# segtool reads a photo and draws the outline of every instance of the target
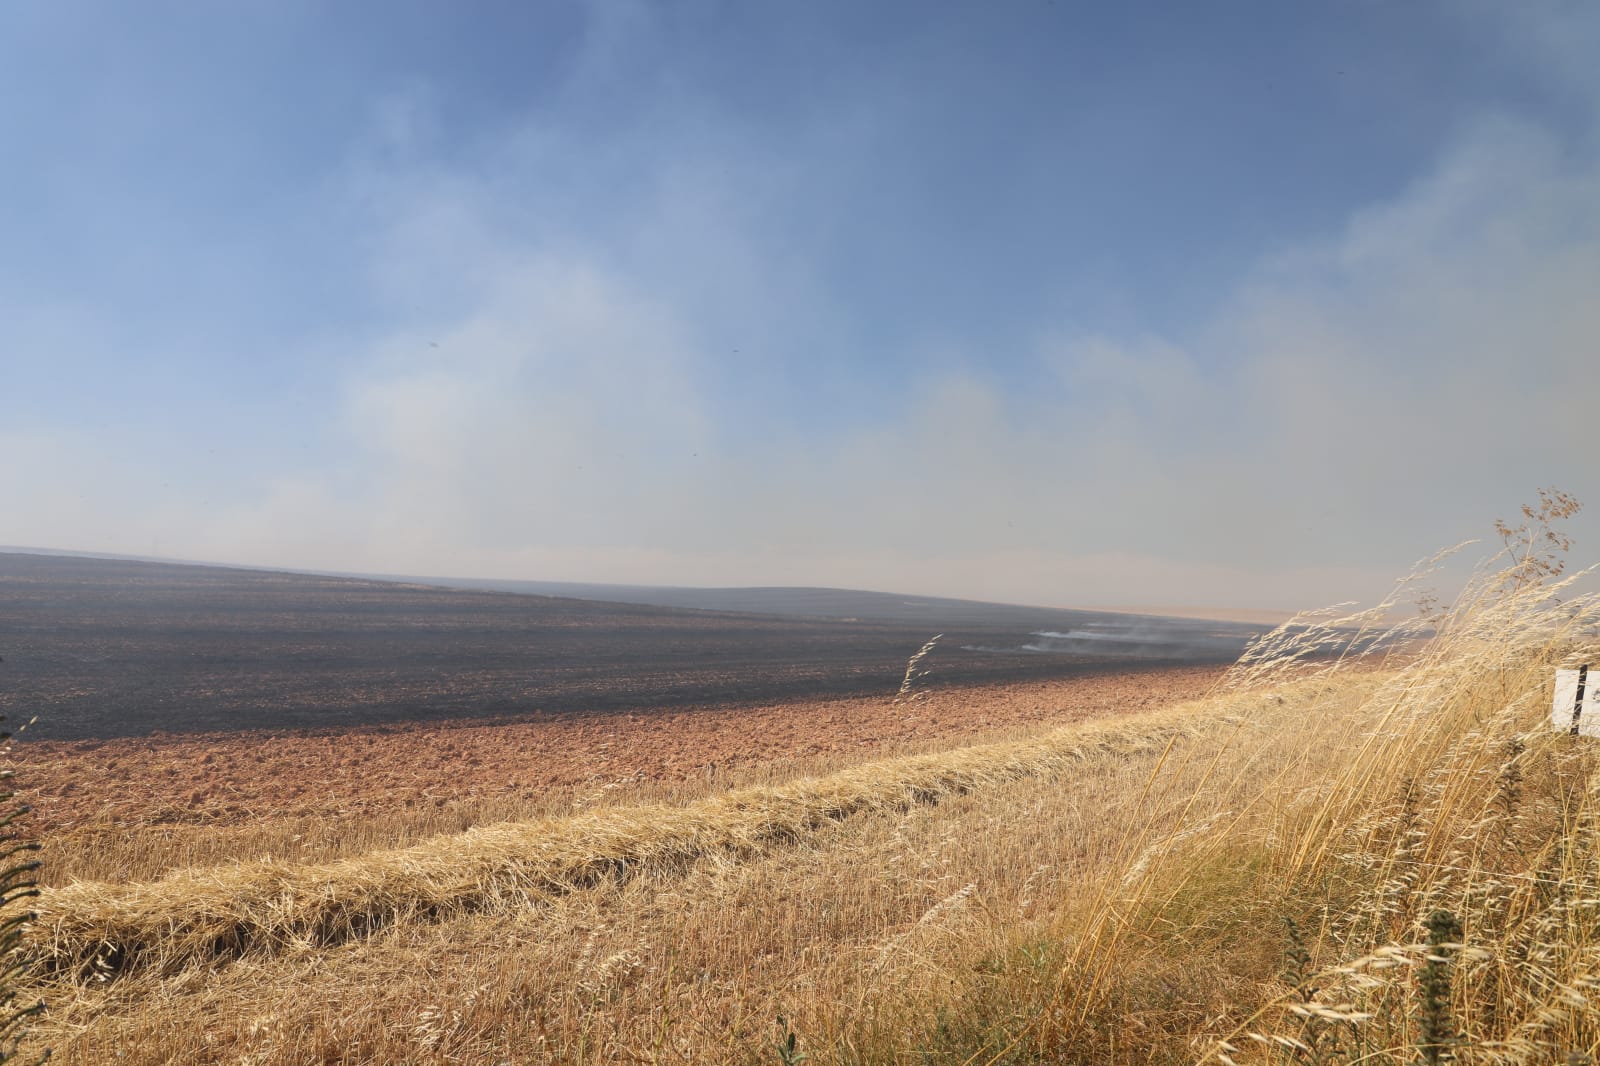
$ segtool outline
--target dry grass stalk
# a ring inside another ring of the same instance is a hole
[[[905,674],[896,696],[896,702],[911,698],[913,685],[916,679],[926,675],[927,671],[919,671],[918,667],[923,659],[933,651],[944,634],[938,634],[933,637],[908,659]]]

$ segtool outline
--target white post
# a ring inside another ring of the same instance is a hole
[[[1600,700],[1596,700],[1594,693],[1595,683],[1590,677],[1589,667],[1585,665],[1574,669],[1560,669],[1556,671],[1554,696],[1552,707],[1552,726],[1556,731],[1567,732],[1573,735],[1600,736]]]

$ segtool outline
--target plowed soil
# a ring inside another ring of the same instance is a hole
[[[1149,667],[1057,680],[932,689],[906,702],[885,697],[824,699],[667,709],[646,706],[602,714],[552,714],[495,721],[475,719],[314,730],[194,733],[75,741],[28,741],[14,754],[21,796],[34,806],[34,828],[159,823],[230,825],[278,815],[333,816],[444,805],[458,799],[491,796],[537,797],[555,790],[637,780],[685,780],[766,764],[833,755],[862,758],[1019,727],[1128,713],[1200,696],[1222,675],[1222,666]]]

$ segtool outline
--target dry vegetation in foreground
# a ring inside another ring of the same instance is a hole
[[[669,1062],[1182,1063],[1586,1063],[1600,1045],[1600,780],[1590,740],[1548,731],[1551,669],[1600,657],[1600,601],[1561,582],[1540,539],[1560,513],[1549,505],[1530,513],[1508,571],[1482,575],[1450,609],[1431,613],[1432,638],[1402,661],[1356,671],[1356,657],[1325,658],[1375,614],[1301,626],[1264,645],[1210,698],[1165,711],[1012,741],[860,765],[828,776],[672,805],[612,809],[543,823],[501,826],[322,865],[244,864],[188,870],[142,885],[76,885],[47,893],[33,943],[47,960],[37,984],[51,1004],[35,1035],[68,1062]]]
[[[1071,678],[1068,684],[1028,681],[999,686],[918,688],[913,700],[826,699],[688,710],[639,708],[639,713],[553,716],[488,724],[470,720],[339,732],[221,733],[81,742],[29,741],[16,752],[31,829],[45,840],[43,879],[53,887],[81,880],[150,881],[174,869],[271,857],[315,864],[403,846],[485,824],[557,817],[604,807],[685,803],[739,788],[782,783],[878,759],[1032,735],[1045,729],[1190,700],[1212,689],[1225,666],[1151,667]]]

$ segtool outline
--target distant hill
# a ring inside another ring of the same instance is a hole
[[[454,578],[410,577],[405,580],[448,587],[486,589],[587,600],[718,611],[812,618],[977,624],[1061,626],[1128,620],[1126,613],[1035,607],[979,601],[824,587],[746,587],[714,588]]]
[[[807,586],[742,587],[699,587],[426,576],[348,571],[299,570],[109,553],[99,553],[0,545],[0,553],[289,573],[418,584],[448,588],[497,591],[600,602],[815,619],[866,620],[959,625],[1035,626],[1059,629],[1088,626],[1122,629],[1158,627],[1180,630],[1209,630],[1250,635],[1269,627],[1263,621],[1274,613],[1218,610],[1214,616],[1194,607],[1174,608],[1170,615],[1157,610],[1141,612],[1112,608],[1054,608],[875,591]]]
[[[810,587],[709,588],[424,577],[406,577],[405,581],[460,589],[487,590],[613,603],[842,622],[881,622],[921,626],[930,633],[976,628],[1024,631],[1024,639],[1006,643],[984,642],[964,645],[966,650],[1003,654],[1063,654],[1174,659],[1223,659],[1237,656],[1250,638],[1271,627],[1254,623],[1132,614],[1112,611],[1051,608],[857,590]]]

